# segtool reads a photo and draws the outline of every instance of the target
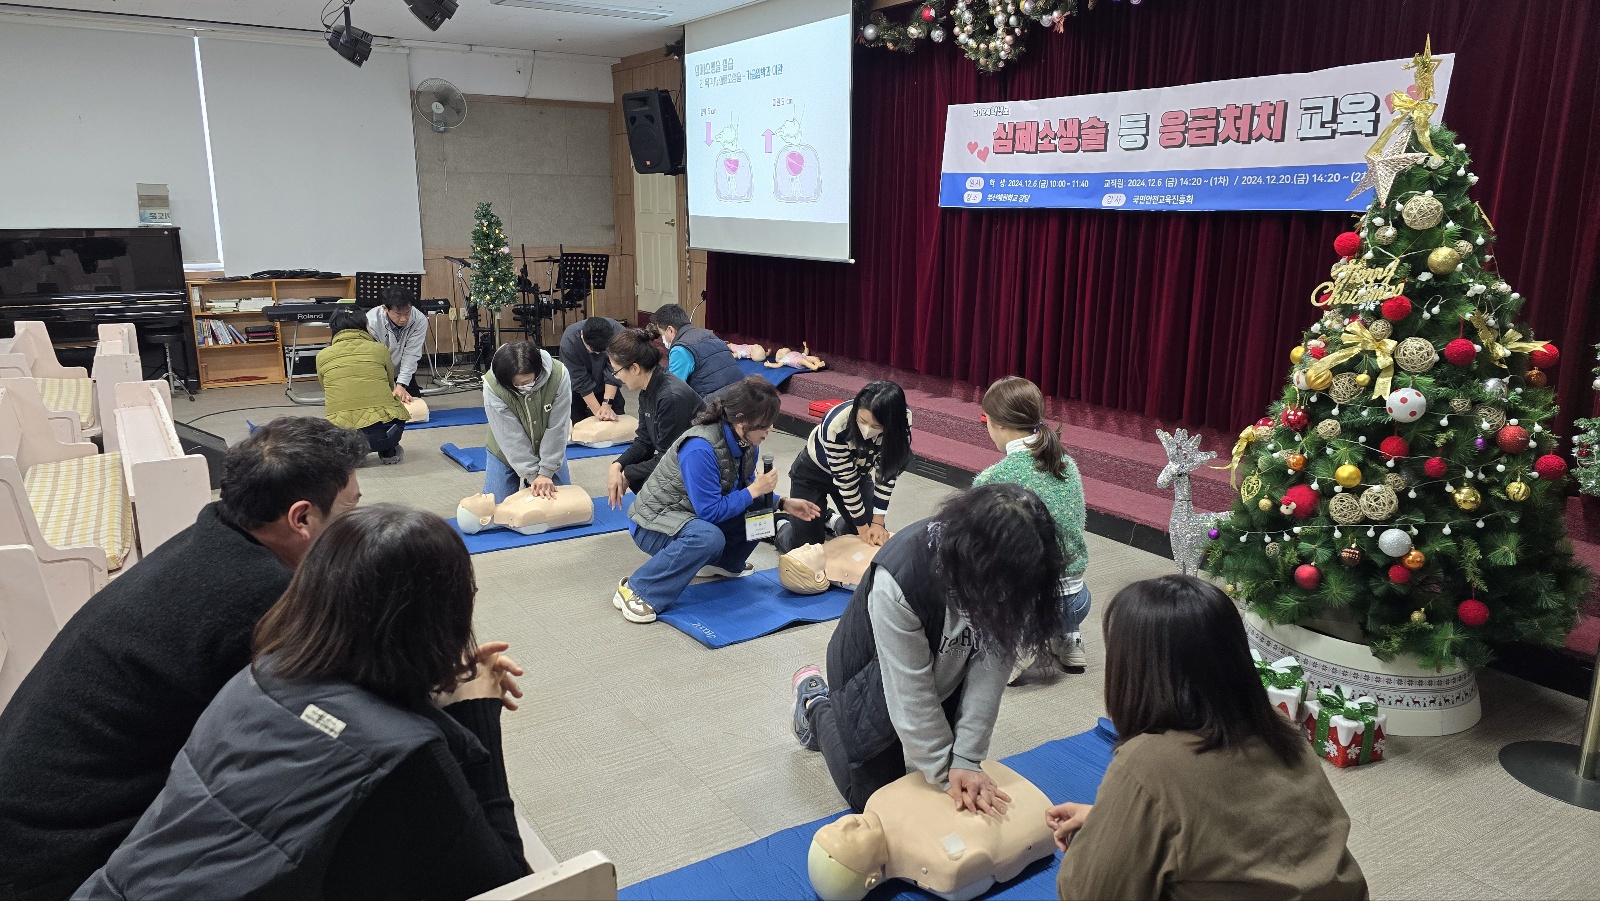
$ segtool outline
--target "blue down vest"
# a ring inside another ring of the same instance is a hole
[[[204,713],[173,764],[165,787],[109,861],[73,894],[75,899],[167,898],[320,897],[328,861],[346,824],[381,781],[414,751],[444,737],[459,757],[486,759],[489,753],[467,729],[433,707],[404,708],[345,682],[291,683],[272,676],[269,657],[231,678]]]
[[[710,331],[699,327],[689,326],[678,331],[673,346],[683,346],[694,357],[694,368],[687,380],[690,386],[702,397],[706,397],[742,379],[743,372],[727,344]]]

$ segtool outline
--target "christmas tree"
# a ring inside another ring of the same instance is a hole
[[[1548,428],[1557,408],[1544,369],[1555,365],[1559,353],[1515,321],[1524,299],[1496,272],[1490,249],[1494,226],[1468,193],[1475,181],[1466,149],[1447,128],[1430,123],[1434,59],[1427,49],[1410,63],[1420,96],[1391,95],[1396,116],[1366,156],[1369,169],[1351,197],[1373,187],[1377,195],[1353,230],[1337,237],[1332,279],[1312,293],[1323,314],[1291,352],[1291,381],[1269,415],[1242,433],[1233,453],[1240,495],[1229,520],[1218,524],[1206,567],[1225,581],[1227,590],[1268,621],[1281,624],[1345,615],[1359,625],[1378,658],[1410,653],[1425,667],[1444,667],[1457,658],[1475,669],[1490,659],[1489,642],[1511,640],[1558,644],[1572,625],[1588,574],[1574,562],[1563,519],[1566,465]]]
[[[1581,491],[1592,496],[1600,496],[1600,455],[1600,422],[1600,418],[1586,418],[1575,421],[1574,426],[1580,431],[1573,437],[1573,454],[1576,465],[1574,473]],[[1595,377],[1592,387],[1600,392],[1600,364],[1593,369]],[[1600,344],[1595,349],[1600,352]]]
[[[472,304],[495,311],[516,304],[516,276],[513,266],[513,261],[500,218],[493,212],[490,203],[484,202],[476,207],[470,259],[473,265],[471,281]]]

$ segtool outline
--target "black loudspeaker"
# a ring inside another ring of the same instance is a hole
[[[224,460],[228,447],[225,441],[218,436],[198,429],[181,422],[175,422],[174,427],[179,439],[181,447],[185,454],[198,454],[204,457],[207,463],[211,489],[219,489],[224,469]]]
[[[669,92],[661,89],[629,92],[622,99],[626,127],[634,169],[641,174],[660,174],[675,175],[685,172],[686,142],[682,123],[679,119]]]

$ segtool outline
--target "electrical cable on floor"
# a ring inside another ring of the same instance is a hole
[[[296,409],[299,405],[289,404],[275,404],[273,405],[266,405],[252,406],[222,410],[205,413],[183,422],[183,424],[190,425],[202,419],[212,416],[224,414],[264,409]]]

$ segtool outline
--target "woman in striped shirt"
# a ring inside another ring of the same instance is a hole
[[[885,522],[896,480],[910,463],[911,419],[902,388],[892,381],[877,381],[864,386],[854,400],[831,409],[808,438],[806,452],[796,456],[790,474],[792,496],[814,502],[826,511],[830,497],[845,521],[842,534],[854,534],[873,546],[881,546],[888,537]],[[780,553],[826,540],[825,515],[808,522],[784,517],[774,543]]]

